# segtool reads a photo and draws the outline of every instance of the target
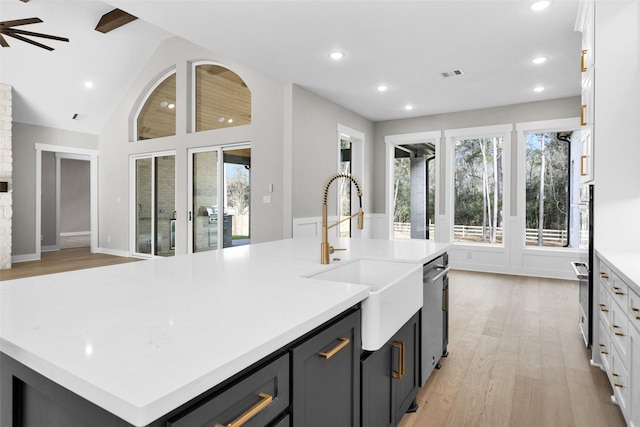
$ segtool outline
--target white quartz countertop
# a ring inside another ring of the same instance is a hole
[[[615,270],[616,274],[622,278],[636,293],[640,293],[640,252],[636,251],[599,250],[596,250],[596,254],[604,260]]]
[[[0,282],[0,351],[137,427],[146,425],[286,345],[366,298],[370,288],[362,285],[314,280],[304,277],[332,266],[320,264],[320,240],[313,238],[299,238],[238,247],[221,250],[37,277]],[[343,260],[362,258],[392,259],[423,263],[445,252],[448,245],[425,241],[407,240],[333,239],[331,243],[348,251],[333,254]]]

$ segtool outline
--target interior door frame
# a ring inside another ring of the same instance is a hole
[[[42,152],[44,151],[62,154],[81,160],[85,160],[90,162],[90,203],[91,245],[90,249],[91,253],[97,252],[98,248],[98,154],[98,150],[71,147],[47,144],[37,143],[35,145],[36,154],[35,159],[36,163],[35,196],[35,260],[41,260],[41,238],[42,226],[41,222],[42,208],[41,200],[42,192]],[[55,231],[59,232],[59,228]]]

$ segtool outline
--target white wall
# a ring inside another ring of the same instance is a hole
[[[99,247],[108,252],[125,253],[129,252],[129,179],[128,168],[130,155],[169,150],[176,150],[176,206],[177,212],[176,235],[176,254],[187,253],[187,149],[195,147],[217,146],[238,143],[251,143],[252,151],[251,238],[254,243],[282,238],[284,234],[282,218],[285,214],[283,173],[289,167],[283,160],[285,85],[223,58],[176,37],[168,40],[160,46],[135,81],[99,136],[99,180],[100,184],[99,199],[100,212],[99,227]],[[187,84],[190,74],[189,61],[210,60],[229,68],[242,77],[252,92],[252,124],[244,126],[187,134]],[[168,70],[175,67],[177,82],[176,123],[176,135],[156,139],[132,142],[130,126],[139,101],[155,81]],[[271,204],[263,203],[263,195],[271,195]],[[273,184],[274,193],[268,193],[269,184]]]
[[[640,144],[638,140],[640,111],[640,104],[636,99],[640,93],[640,1],[596,1],[595,90],[594,151],[595,249],[640,251]]]

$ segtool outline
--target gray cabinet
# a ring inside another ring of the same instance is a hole
[[[406,412],[414,410],[418,387],[419,375],[419,314],[416,313],[382,348],[374,352],[364,352],[361,363],[362,369],[362,425],[368,427],[385,427],[394,426],[398,424]]]
[[[261,368],[244,379],[183,413],[168,422],[166,427],[185,427],[243,425],[247,427],[268,425],[289,407],[289,377],[289,355],[285,354],[274,361]]]
[[[292,365],[292,425],[308,427],[360,427],[360,368],[359,364],[361,351],[360,312],[356,311],[300,343],[291,349]]]

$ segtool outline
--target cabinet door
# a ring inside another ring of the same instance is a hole
[[[417,312],[398,332],[391,340],[392,347],[396,350],[397,365],[394,369],[392,376],[395,376],[395,395],[396,423],[397,425],[407,411],[415,402],[419,384],[418,365],[419,355],[418,351],[419,339],[419,316]]]
[[[394,397],[393,394],[394,389],[393,384],[392,371],[397,364],[397,359],[394,348],[390,343],[386,343],[382,348],[365,356],[362,361],[362,425],[369,427],[389,427],[395,425]]]
[[[343,319],[323,330],[291,350],[293,383],[292,396],[292,425],[310,427],[344,427],[355,427],[360,425],[360,357],[361,349],[360,312],[356,311]]]

